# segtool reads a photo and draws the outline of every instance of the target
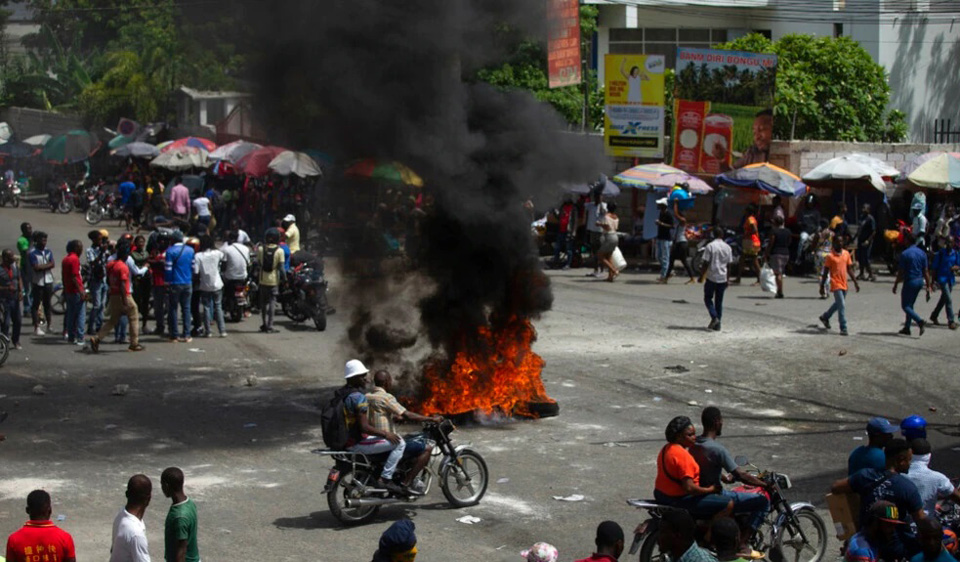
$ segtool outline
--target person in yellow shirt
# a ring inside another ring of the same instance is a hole
[[[300,235],[299,230],[296,224],[296,217],[292,214],[288,214],[283,219],[281,223],[281,228],[283,228],[286,236],[286,241],[292,255],[300,250]]]
[[[265,233],[265,244],[257,250],[257,255],[260,271],[258,282],[262,324],[259,331],[272,334],[278,332],[273,327],[274,315],[280,282],[285,273],[284,268],[285,254],[279,246],[280,236],[278,229],[272,228]]]

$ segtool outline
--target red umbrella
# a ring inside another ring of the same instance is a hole
[[[269,175],[273,171],[268,167],[271,161],[287,149],[276,146],[266,146],[249,153],[242,157],[236,164],[236,168],[240,171],[248,175],[256,177],[261,177]]]
[[[166,152],[172,149],[183,147],[193,147],[211,152],[217,148],[217,144],[208,139],[192,136],[179,139],[161,148],[161,152]]]

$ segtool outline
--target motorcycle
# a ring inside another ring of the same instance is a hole
[[[807,502],[788,502],[782,493],[792,487],[788,475],[767,471],[763,471],[748,462],[745,456],[734,459],[739,466],[749,466],[759,479],[766,484],[766,489],[742,485],[732,491],[764,494],[769,500],[771,509],[764,522],[749,539],[750,548],[766,554],[766,558],[773,562],[820,562],[826,553],[828,537],[827,525],[816,511],[813,505]],[[638,528],[629,552],[635,555],[639,549],[639,562],[664,561],[664,554],[659,551],[658,538],[663,509],[673,509],[654,500],[631,499],[626,502],[632,506],[649,511],[650,518],[642,523]]]
[[[75,202],[77,211],[85,213],[96,199],[97,194],[102,190],[107,183],[103,180],[94,181],[87,179],[81,179],[74,187]]]
[[[223,305],[224,312],[231,322],[239,322],[243,319],[245,311],[251,307],[251,295],[257,292],[256,285],[249,276],[246,280],[238,281],[229,280],[225,282]]]
[[[49,199],[50,210],[55,213],[68,214],[73,210],[74,206],[73,193],[68,183],[63,181],[52,191],[50,192]]]
[[[16,182],[11,183],[5,181],[0,184],[0,207],[5,207],[9,202],[14,208],[19,207],[20,203],[20,196],[22,192],[20,184]]]
[[[89,207],[85,214],[85,219],[88,224],[95,225],[102,221],[105,218],[112,220],[119,220],[123,215],[118,206],[115,195],[107,192],[101,184],[96,191],[88,195],[89,203]]]
[[[392,496],[388,490],[376,486],[384,463],[389,453],[370,455],[345,451],[318,449],[313,453],[332,457],[336,465],[329,471],[324,489],[331,512],[338,520],[347,525],[361,524],[372,519],[383,505],[415,502],[429,493],[434,479],[438,479],[440,488],[448,502],[457,508],[475,505],[480,502],[487,490],[489,475],[485,461],[480,454],[466,445],[454,446],[449,435],[457,428],[449,419],[439,423],[429,422],[424,424],[423,437],[435,443],[429,463],[420,475],[423,483],[423,494],[402,497]],[[410,458],[401,462],[394,476],[395,481],[401,482],[415,459]]]
[[[291,269],[288,273],[288,280],[284,283],[279,296],[279,300],[283,313],[294,322],[301,323],[312,318],[318,331],[326,330],[328,308],[327,293],[328,284],[323,275],[322,263],[316,268],[310,267],[306,264],[301,264]]]

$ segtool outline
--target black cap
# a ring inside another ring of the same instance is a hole
[[[624,532],[621,526],[617,523],[613,521],[605,521],[600,523],[597,529],[596,544],[599,546],[613,546],[619,541],[624,540]]]

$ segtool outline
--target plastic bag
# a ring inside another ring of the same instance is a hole
[[[623,270],[627,266],[627,262],[622,254],[622,253],[618,246],[612,253],[611,260],[614,265],[617,269],[619,271]]]
[[[775,293],[777,289],[776,284],[775,274],[771,267],[765,264],[761,269],[760,274],[760,279],[762,290],[769,293]]]

